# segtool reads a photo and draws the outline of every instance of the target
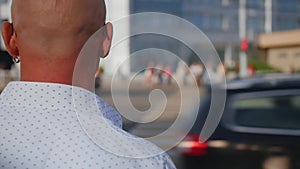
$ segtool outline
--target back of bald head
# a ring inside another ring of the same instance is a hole
[[[79,52],[82,46],[91,35],[104,25],[106,15],[105,4],[103,0],[13,0],[12,7],[12,19],[17,37],[18,46],[21,54],[23,50],[25,54],[37,55],[41,56],[43,55],[62,56],[73,55]]]

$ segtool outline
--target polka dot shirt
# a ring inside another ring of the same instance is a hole
[[[10,82],[0,96],[0,169],[105,169],[175,169],[174,165],[168,156],[161,149],[149,142],[131,135],[122,130],[122,122],[119,113],[101,99],[94,94],[84,89],[66,85],[46,83],[20,82]]]

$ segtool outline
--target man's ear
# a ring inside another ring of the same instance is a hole
[[[104,34],[105,36],[103,42],[103,58],[105,58],[109,53],[111,46],[113,34],[113,25],[111,23],[107,23],[104,27]]]
[[[2,23],[2,35],[4,42],[5,45],[8,52],[11,56],[15,58],[15,57],[19,56],[19,51],[16,42],[16,35],[12,24],[6,21]]]

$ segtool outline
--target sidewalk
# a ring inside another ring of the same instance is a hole
[[[118,82],[113,89],[113,93],[116,98],[114,101],[112,97],[111,84],[111,77],[103,77],[103,85],[101,89],[96,91],[96,93],[112,106],[115,106],[113,102],[117,102],[122,111],[129,111],[132,109],[128,103],[129,102],[137,109],[142,112],[148,110],[151,106],[149,102],[149,97],[151,92],[158,89],[165,95],[166,99],[166,106],[159,120],[164,121],[172,121],[176,118],[181,107],[188,109],[194,101],[192,96],[198,92],[199,96],[205,92],[203,88],[199,88],[190,86],[178,86],[177,84],[167,85],[168,84],[160,85],[155,85],[147,86],[144,81],[144,78],[142,76],[134,78],[130,85],[129,90],[127,87],[128,81],[118,81]],[[158,97],[155,101],[158,105],[165,100],[158,100],[163,98]]]

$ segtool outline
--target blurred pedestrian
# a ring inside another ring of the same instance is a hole
[[[255,74],[255,70],[256,72],[255,67],[253,64],[250,64],[248,67],[248,73],[249,77],[253,77]]]
[[[193,63],[190,67],[191,72],[196,81],[198,85],[201,85],[202,83],[202,78],[204,71],[203,72],[203,67],[202,63],[198,62],[194,62],[196,63]]]
[[[181,61],[179,61],[178,64],[175,74],[176,82],[180,85],[185,85],[186,83],[186,77],[188,73],[187,74],[188,70],[188,67],[185,62]]]
[[[163,83],[163,73],[164,75],[163,65],[161,64],[157,64],[156,69],[155,67],[156,71],[157,83],[158,85],[162,85]]]
[[[295,69],[293,65],[290,65],[288,68],[288,74],[292,74],[296,73]]]
[[[21,81],[8,84],[0,96],[0,134],[0,168],[11,169],[15,168],[44,169],[72,168],[77,169],[93,169],[108,168],[113,169],[128,168],[171,169],[175,167],[167,155],[154,145],[142,139],[138,139],[122,130],[121,118],[118,112],[93,93],[94,87],[95,74],[98,68],[100,58],[107,57],[111,45],[113,28],[111,23],[105,23],[106,13],[104,1],[99,0],[12,0],[12,23],[4,22],[2,26],[2,35],[7,49],[15,62],[21,64]],[[88,43],[90,38],[95,41]]]
[[[219,63],[219,64],[216,71],[216,79],[215,79],[217,83],[220,83],[225,81],[226,80],[227,68],[225,64],[226,63]]]
[[[213,64],[209,61],[204,64],[206,65],[203,73],[203,83],[206,85],[211,84],[215,82],[217,78],[216,79],[216,74],[214,70]]]
[[[146,67],[144,74],[145,72],[145,82],[147,86],[151,86],[153,84],[154,70],[154,64],[153,62],[149,62],[147,68]]]
[[[171,85],[172,83],[172,68],[170,66],[166,66],[164,69],[164,76],[168,85]]]

